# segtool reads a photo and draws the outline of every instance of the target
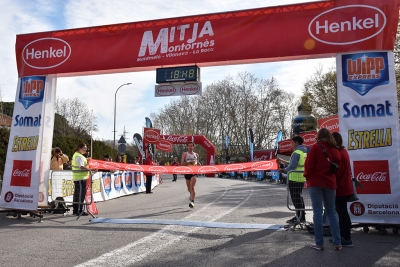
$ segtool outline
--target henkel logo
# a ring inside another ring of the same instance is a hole
[[[359,53],[342,55],[342,75],[343,85],[352,89],[362,96],[366,94],[375,87],[389,83],[389,79],[388,56],[387,52],[368,52],[366,53]]]
[[[304,141],[303,144],[304,146],[309,147],[316,143],[316,132],[314,133],[312,133],[301,135]]]
[[[104,169],[106,170],[110,170],[119,169],[121,168],[121,165],[117,163],[109,162],[103,162],[103,164],[102,164]]]
[[[310,35],[315,39],[325,44],[338,45],[347,45],[365,41],[372,38],[380,33],[384,29],[387,20],[385,14],[379,9],[375,7],[366,5],[349,5],[331,9],[320,14],[311,21],[308,28]]]
[[[146,129],[146,131],[144,133],[144,140],[148,142],[149,143],[157,143],[159,140],[160,135],[159,134],[159,130],[152,130]]]
[[[143,172],[144,170],[140,165],[134,164],[128,164],[130,165],[126,165],[125,170],[130,171],[134,171]]]
[[[173,169],[173,173],[177,173],[188,174],[193,173],[193,170],[189,167],[183,166],[179,166],[181,167],[177,167]]]
[[[173,145],[171,141],[168,141],[164,139],[159,139],[158,143],[157,144],[157,149],[159,149],[165,151],[172,151],[172,145]]]
[[[6,202],[11,202],[14,197],[14,194],[10,191],[8,191],[4,196],[5,203]]]
[[[293,151],[293,149],[292,140],[284,140],[286,141],[282,141],[278,143],[279,148],[280,152],[289,152]]]
[[[25,109],[27,109],[32,105],[36,103],[39,103],[43,101],[45,86],[46,76],[27,76],[29,77],[25,77],[21,78],[20,88],[19,93],[19,97],[18,101],[23,105]]]
[[[153,166],[149,168],[149,171],[155,173],[164,173],[168,172],[166,168],[161,166]]]
[[[175,94],[176,90],[176,88],[174,86],[170,85],[165,85],[158,87],[156,90],[156,95],[163,96],[169,96]]]
[[[352,204],[351,202],[350,209],[349,207],[351,213],[355,216],[360,216],[364,214],[365,212],[365,206],[360,202],[353,202]]]
[[[217,167],[213,166],[202,166],[204,167],[200,167],[198,171],[200,173],[214,173],[219,171],[219,169]]]
[[[30,187],[31,183],[31,177],[32,161],[30,160],[14,160],[13,162],[13,166],[10,185],[15,186]]]
[[[187,95],[194,95],[199,93],[201,89],[199,85],[197,84],[193,84],[189,83],[184,85],[180,88],[181,93]]]
[[[23,61],[29,66],[36,69],[47,69],[56,67],[62,64],[67,61],[71,54],[71,48],[69,44],[65,41],[61,39],[55,38],[42,38],[31,42],[23,48],[22,55]]]
[[[227,168],[226,166],[224,170],[227,171],[233,171],[246,169],[246,167],[244,165],[240,164],[231,164],[227,166]]]
[[[319,127],[320,129],[324,128],[328,129],[328,131],[332,133],[335,132],[339,132],[339,123],[338,116],[336,116],[333,118],[323,119],[318,121]],[[320,122],[321,120],[321,124]]]
[[[93,160],[89,161],[88,166],[89,164],[89,168],[94,168],[94,169],[98,168],[100,164],[98,163],[100,162],[95,161],[91,161]]]
[[[376,160],[374,161],[354,161],[354,175],[357,180],[365,187],[363,188],[357,188],[357,194],[391,194],[390,178],[389,171],[389,165],[387,160]]]
[[[274,165],[273,162],[269,161],[259,161],[255,163],[250,167],[256,170],[268,170],[272,168],[273,168]]]

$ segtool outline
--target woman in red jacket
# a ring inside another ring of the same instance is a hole
[[[318,131],[316,139],[317,143],[312,146],[305,163],[305,169],[304,173],[309,189],[309,194],[311,199],[313,211],[313,220],[314,226],[315,244],[311,245],[311,248],[319,250],[324,250],[323,227],[323,212],[324,206],[329,222],[330,230],[332,234],[332,241],[335,250],[341,250],[341,240],[338,222],[338,217],[335,208],[336,186],[337,188],[335,174],[330,172],[330,164],[325,155],[323,149],[325,150],[329,157],[330,161],[336,163],[340,166],[341,157],[335,141],[330,132],[327,129],[323,128]]]
[[[342,147],[343,142],[342,137],[339,133],[336,132],[332,134],[338,146],[341,157],[341,162],[339,171],[336,174],[336,181],[337,185],[336,194],[336,210],[338,214],[339,218],[339,223],[341,238],[341,245],[345,247],[354,247],[351,239],[351,221],[350,217],[348,213],[347,204],[347,198],[353,194],[352,180],[350,162],[349,155],[347,151],[343,145]]]

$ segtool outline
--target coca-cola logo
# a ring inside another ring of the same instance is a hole
[[[350,212],[355,216],[360,216],[364,214],[365,212],[365,206],[360,202],[355,202],[351,203],[351,204],[349,208]]]
[[[125,170],[132,171],[143,172],[144,170],[140,165],[134,164],[130,164],[125,166]]]
[[[176,88],[174,86],[170,85],[162,85],[164,86],[159,86],[156,90],[156,95],[163,96],[169,96],[173,95],[176,91]]]
[[[339,132],[339,121],[337,116],[334,118],[328,119],[322,122],[319,127],[320,129],[324,128],[328,129],[331,133],[335,132]]]
[[[193,170],[189,167],[184,166],[181,166],[177,167],[172,170],[174,174],[175,173],[183,173],[181,174],[189,173],[193,173]]]
[[[149,143],[157,143],[159,140],[159,136],[160,138],[159,132],[155,130],[149,130],[147,129],[144,133],[144,140],[148,142]]]
[[[212,173],[217,172],[220,170],[217,167],[213,166],[202,166],[204,167],[200,167],[198,171],[200,173]]]
[[[168,135],[170,136],[163,136],[167,139],[165,140],[171,141],[175,144],[186,144],[190,141],[189,140],[188,136],[174,136]]]
[[[391,194],[390,177],[388,160],[368,160],[364,161],[353,161],[354,177],[365,187],[357,187],[357,194]]]
[[[164,167],[160,166],[159,166],[153,166],[149,168],[149,171],[155,173],[165,173],[169,171]]]
[[[322,13],[314,18],[309,24],[308,31],[313,38],[325,44],[338,45],[345,45],[352,44],[368,40],[379,34],[385,27],[387,20],[385,14],[379,9],[377,7],[364,5],[349,5],[331,9]]]
[[[256,170],[268,170],[272,168],[273,168],[274,165],[273,162],[269,161],[259,161],[255,163],[251,166],[251,167]]]
[[[227,171],[233,171],[246,169],[246,167],[244,165],[240,164],[231,164],[227,166],[226,166],[224,170]]]
[[[180,89],[181,93],[187,95],[191,95],[198,94],[198,93],[201,89],[201,88],[198,84],[194,84],[190,83],[183,85]]]
[[[71,48],[69,44],[65,41],[61,39],[57,38],[42,38],[31,42],[24,47],[22,53],[22,58],[25,63],[29,66],[36,69],[47,69],[56,67],[62,64],[67,61],[71,54]]]
[[[32,161],[30,160],[14,160],[13,162],[13,166],[10,185],[15,186],[30,187],[31,181],[31,177]]]

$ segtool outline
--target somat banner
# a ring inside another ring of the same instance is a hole
[[[188,173],[202,174],[222,172],[249,171],[270,170],[278,170],[277,159],[265,161],[250,162],[218,165],[189,166],[174,166],[146,165],[130,164],[111,162],[91,159],[88,166],[92,169],[105,170],[118,171],[116,170],[125,171],[133,171],[149,173],[170,174],[190,174]]]
[[[337,65],[337,76],[340,132],[343,138],[343,144],[348,151],[352,164],[352,171],[354,176],[365,188],[357,188],[359,201],[351,203],[349,208],[353,222],[360,222],[399,223],[400,219],[400,196],[399,161],[399,144],[398,140],[399,128],[398,106],[393,51],[366,51],[352,54],[339,54],[336,59]]]
[[[63,76],[125,72],[144,70],[153,70],[160,66],[193,65],[206,66],[250,63],[325,57],[340,53],[365,50],[393,50],[397,30],[398,16],[398,0],[377,1],[373,0],[336,0],[314,2],[227,12],[102,26],[18,35],[16,39],[16,59],[19,77],[33,75],[56,74]]]

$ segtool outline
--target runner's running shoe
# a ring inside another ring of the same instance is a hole
[[[190,208],[194,208],[194,203],[192,201],[189,205]]]

